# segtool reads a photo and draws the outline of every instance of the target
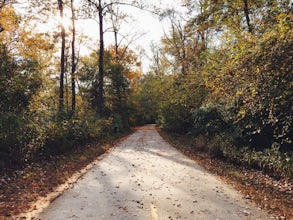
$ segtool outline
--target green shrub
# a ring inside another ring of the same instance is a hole
[[[213,156],[220,158],[226,157],[227,159],[227,156],[232,157],[235,152],[234,149],[234,141],[232,137],[227,133],[218,133],[208,142],[207,146],[209,154],[210,154]]]
[[[47,136],[44,148],[44,150],[53,153],[62,153],[74,147],[79,144],[87,142],[94,141],[106,138],[113,133],[113,125],[112,119],[106,119],[97,117],[94,112],[88,111],[87,114],[81,112],[72,117],[65,117],[62,121],[58,118],[53,121],[47,126],[46,131]]]
[[[231,145],[223,151],[223,156],[229,160],[235,162],[235,163],[262,170],[266,173],[270,175],[278,177],[282,176],[286,178],[293,178],[293,154],[287,152],[285,153],[280,151],[280,146],[276,142],[272,147],[263,151],[251,150],[249,147],[237,148]],[[219,140],[222,141],[224,140]]]
[[[192,116],[193,120],[193,126],[190,130],[191,134],[196,136],[202,134],[206,134],[212,136],[216,135],[217,133],[222,132],[228,128],[228,125],[224,120],[220,112],[215,108],[200,108],[195,110]]]
[[[160,121],[163,128],[168,131],[177,132],[183,134],[185,134],[189,132],[192,127],[192,120],[191,113],[183,106],[179,103],[172,103],[174,104],[168,106],[164,106],[161,110],[161,112]]]
[[[277,177],[283,177],[291,179],[293,178],[293,154],[288,152],[281,152],[279,143],[274,143],[271,148],[268,148],[262,151],[251,150],[249,147],[236,147],[234,138],[228,133],[218,133],[213,137],[200,135],[195,138],[197,149],[202,149],[210,154],[212,157],[223,158],[234,163],[249,167],[254,168],[261,170],[270,175]]]

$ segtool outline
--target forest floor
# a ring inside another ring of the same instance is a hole
[[[125,138],[122,137],[117,140],[112,140],[102,143],[93,143],[73,150],[65,155],[52,157],[35,163],[32,163],[21,169],[16,170],[3,173],[0,173],[0,219],[6,220],[15,219],[15,216],[25,216],[25,214],[38,208],[34,206],[35,201],[53,192],[60,185],[68,181],[74,174],[79,173],[74,181],[75,181],[86,172],[89,168],[84,169],[87,165],[96,160],[98,156],[110,151],[114,145]],[[284,179],[277,180],[265,175],[260,171],[245,168],[215,159],[202,152],[190,151],[191,144],[189,139],[184,136],[160,132],[161,136],[175,147],[179,149],[206,169],[220,177],[225,182],[231,185],[242,193],[247,200],[253,201],[273,215],[278,219],[293,219],[293,183]],[[28,218],[18,218],[22,220]]]
[[[160,131],[160,135],[173,146],[189,157],[198,162],[199,164],[212,173],[218,176],[224,181],[238,190],[249,200],[251,200],[264,209],[275,216],[276,219],[286,219],[293,220],[293,184],[292,180],[281,178],[277,179],[266,174],[261,171],[238,165],[212,157],[208,154],[199,150],[197,150],[192,139],[184,135],[182,135]]]

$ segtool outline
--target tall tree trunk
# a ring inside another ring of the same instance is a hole
[[[76,112],[75,111],[76,105],[76,100],[75,83],[75,73],[76,69],[75,54],[75,37],[76,33],[75,26],[75,19],[74,6],[73,4],[74,0],[71,0],[71,11],[72,15],[71,19],[72,25],[72,41],[71,48],[72,46],[71,63],[72,63],[71,70],[71,84],[72,102],[72,113]]]
[[[64,101],[65,99],[65,104],[64,108],[65,112],[68,112],[69,110],[69,87],[68,78],[68,74],[65,73],[64,77],[65,81],[65,87],[64,85],[65,92]],[[67,59],[65,62],[67,63]]]
[[[60,70],[61,68],[60,75],[60,86],[59,91],[60,89],[59,98],[59,112],[64,112],[64,82],[65,64],[65,29],[63,24],[61,22],[61,41],[62,39],[61,46],[61,57]],[[62,0],[58,0],[58,5],[60,13],[61,20],[63,20],[64,15],[63,8],[63,2]]]
[[[119,60],[119,51],[118,48],[119,50],[118,39],[118,30],[117,32],[116,28],[114,28],[114,32],[115,46],[115,53],[117,64]]]
[[[119,54],[118,35],[118,31],[115,27],[114,29],[114,33],[115,45],[115,53],[116,65],[119,65],[120,61]],[[117,82],[116,87],[117,95],[116,93],[118,100],[117,111],[122,113],[123,115],[122,108],[122,92],[118,83]],[[122,74],[122,72],[120,71],[118,72],[114,73],[116,74]]]
[[[253,29],[250,22],[249,11],[248,0],[243,0],[244,4],[244,11],[247,25],[248,29],[249,32],[252,33]]]
[[[99,61],[99,67],[98,86],[98,93],[97,102],[98,112],[100,116],[103,116],[104,112],[104,89],[104,46],[104,41],[103,22],[103,10],[101,2],[101,0],[99,0],[99,6],[98,10],[99,18],[99,24],[100,38],[100,42]]]

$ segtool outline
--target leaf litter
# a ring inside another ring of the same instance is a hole
[[[293,184],[292,180],[282,178],[276,179],[266,174],[261,171],[233,164],[219,159],[213,158],[206,153],[192,148],[190,141],[186,136],[175,134],[170,134],[159,130],[160,135],[173,146],[184,153],[186,155],[194,160],[210,172],[217,175],[225,182],[231,185],[239,191],[240,191],[245,199],[254,201],[260,208],[267,210],[269,213],[274,215],[276,219],[286,219],[293,220]]]
[[[72,177],[72,175],[78,172],[92,162],[99,156],[110,150],[116,143],[126,135],[122,135],[118,140],[109,140],[104,143],[93,143],[78,147],[65,155],[53,156],[41,159],[36,162],[32,162],[20,168],[16,169],[12,168],[0,171],[0,220],[22,219],[23,220],[28,219],[25,217],[21,217],[33,211],[37,208],[34,203],[40,198],[45,197],[50,193],[56,190],[58,186],[64,183]]]

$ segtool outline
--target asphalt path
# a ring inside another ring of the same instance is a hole
[[[39,215],[38,219],[45,220],[64,220],[71,219],[94,220],[104,219],[115,220],[163,220],[186,219],[190,220],[197,219],[234,219],[270,219],[269,215],[258,208],[232,188],[172,147],[161,138],[153,125],[149,125],[138,130],[123,141],[119,145],[100,161],[68,190]]]

